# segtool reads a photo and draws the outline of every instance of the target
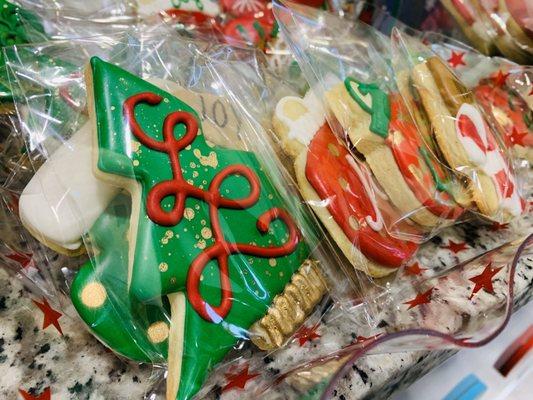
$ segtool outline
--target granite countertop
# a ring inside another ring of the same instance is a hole
[[[78,317],[67,297],[64,270],[72,260],[57,257],[39,261],[37,252],[6,263],[0,271],[0,315],[3,322],[0,327],[0,396],[6,399],[119,399],[163,398],[164,386],[164,369],[145,365],[138,365],[121,359],[109,351],[92,336]],[[387,398],[390,394],[411,383],[453,354],[453,350],[435,351],[416,351],[370,355],[357,362],[346,377],[339,382],[335,397],[341,399]],[[447,230],[427,243],[420,252],[418,259],[433,274],[470,257],[530,231],[531,222],[529,216],[509,226],[496,229],[465,224]],[[303,347],[293,340],[286,349],[258,359],[253,368],[263,368],[266,374],[274,374],[288,362],[292,363],[300,357],[303,361],[313,348],[330,345],[341,337],[364,335],[351,329],[349,322],[336,316],[334,308],[322,317],[318,338],[314,337]],[[523,257],[519,263],[515,276],[515,307],[525,303],[533,296],[533,258]],[[243,391],[237,390],[221,391],[227,375],[219,368],[209,379],[210,391],[204,395],[210,398],[246,398]],[[298,381],[292,384],[287,382],[269,391],[269,398],[299,398],[303,392]],[[246,383],[247,394],[253,392],[254,381]],[[461,250],[450,249],[450,243],[460,243]],[[11,232],[14,236],[28,238],[23,232]],[[55,292],[54,300],[45,301],[47,295]],[[26,274],[22,276],[16,268],[25,268]],[[254,357],[253,351],[244,349],[247,356]],[[494,306],[492,302],[486,301],[484,307]],[[52,282],[47,285],[38,282]]]

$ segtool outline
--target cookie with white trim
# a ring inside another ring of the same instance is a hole
[[[418,246],[414,243],[395,237],[389,230],[413,234],[417,231],[404,222],[398,222],[400,217],[390,205],[386,197],[375,184],[366,166],[355,159],[341,142],[335,136],[326,122],[323,108],[311,91],[303,99],[292,96],[282,98],[277,104],[273,118],[273,124],[285,152],[293,159],[295,176],[303,198],[313,209],[333,239],[354,267],[378,278],[391,274],[413,255]]]
[[[327,104],[342,127],[349,141],[362,156],[393,205],[406,217],[428,230],[453,223],[464,211],[454,201],[455,186],[449,175],[434,155],[434,149],[430,147],[424,115],[420,113],[414,101],[410,102],[413,114],[421,123],[419,128],[399,93],[380,88],[377,83],[365,83],[348,76],[343,82],[333,86],[325,95]]]
[[[475,100],[473,93],[466,88],[440,58],[433,55],[414,65],[411,72],[414,86],[421,98],[422,102],[433,128],[435,140],[446,163],[464,180],[472,200],[481,214],[491,219],[506,221],[521,214],[525,207],[525,201],[521,195],[509,161],[497,139],[497,134],[487,122]]]
[[[132,207],[128,234],[128,294],[142,304],[160,303],[166,297],[170,305],[170,324],[168,340],[168,358],[167,399],[189,399],[197,393],[210,371],[241,339],[250,338],[262,348],[280,344],[293,333],[302,319],[320,300],[325,290],[320,270],[310,257],[310,250],[282,195],[273,185],[254,153],[229,146],[217,146],[206,140],[198,113],[186,102],[154,85],[98,58],[93,58],[86,70],[89,112],[93,128],[94,173],[100,179],[123,188],[132,195]]]

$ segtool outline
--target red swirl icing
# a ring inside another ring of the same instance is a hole
[[[456,219],[462,214],[463,210],[454,204],[450,195],[445,192],[439,192],[431,172],[420,151],[424,146],[415,125],[413,124],[401,98],[397,95],[390,95],[391,117],[387,142],[393,152],[398,167],[416,197],[430,212],[442,218]],[[430,157],[429,161],[433,170],[441,182],[445,182],[448,178],[437,161]]]
[[[187,275],[186,290],[191,305],[200,316],[208,321],[214,322],[227,316],[231,309],[233,297],[228,262],[229,256],[236,253],[265,258],[276,258],[291,254],[296,248],[300,240],[300,233],[294,222],[284,209],[272,208],[261,215],[257,222],[257,230],[263,234],[267,233],[270,225],[275,220],[282,220],[288,229],[288,239],[280,246],[262,247],[244,243],[227,242],[220,224],[219,208],[244,209],[251,207],[258,201],[260,193],[260,181],[253,170],[242,164],[231,165],[218,172],[211,182],[208,190],[202,190],[188,183],[183,177],[179,157],[179,152],[193,143],[198,134],[198,124],[195,117],[188,112],[180,111],[171,113],[166,116],[163,127],[163,141],[159,141],[149,136],[142,130],[135,117],[135,106],[140,103],[156,105],[162,101],[162,97],[154,93],[146,92],[129,97],[124,103],[123,112],[133,134],[143,146],[168,155],[173,177],[173,179],[157,183],[148,193],[146,207],[148,217],[155,223],[164,226],[175,226],[183,219],[186,199],[192,197],[205,202],[209,205],[209,212],[212,229],[214,244],[206,248],[192,261]],[[221,300],[218,306],[211,305],[204,300],[200,292],[200,279],[203,271],[211,260],[217,260],[220,277]],[[250,191],[247,197],[239,199],[227,199],[219,192],[224,179],[233,175],[243,176],[249,183]],[[174,196],[174,207],[168,212],[162,208],[161,203],[168,196]],[[185,134],[177,140],[174,135],[174,128],[181,123],[187,128]]]
[[[324,124],[315,135],[309,146],[305,171],[307,179],[321,198],[327,202],[327,208],[335,221],[341,228],[350,241],[360,248],[365,256],[386,267],[395,268],[399,267],[414,254],[418,246],[414,243],[392,237],[385,228],[391,226],[398,221],[400,216],[396,214],[388,203],[376,196],[376,199],[380,213],[383,217],[385,227],[376,232],[368,225],[367,218],[377,221],[379,216],[373,206],[370,196],[375,196],[375,193],[368,193],[363,182],[350,163],[349,159],[354,160],[345,147],[340,144],[327,124]],[[398,227],[403,232],[415,233],[413,229],[404,223],[399,223]]]

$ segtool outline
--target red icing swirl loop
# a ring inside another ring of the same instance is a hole
[[[123,112],[133,134],[143,146],[168,155],[173,178],[156,184],[148,193],[146,207],[148,216],[154,223],[164,226],[175,226],[183,219],[186,199],[192,197],[205,202],[209,205],[209,211],[213,234],[214,244],[206,248],[192,261],[187,276],[186,289],[189,300],[194,310],[205,320],[216,323],[227,316],[231,309],[233,296],[229,271],[228,259],[231,254],[239,253],[257,257],[270,258],[286,256],[294,252],[300,240],[300,233],[293,220],[283,209],[273,208],[265,212],[257,219],[257,230],[263,234],[267,233],[271,223],[277,219],[283,221],[288,231],[288,238],[282,245],[265,247],[242,243],[234,243],[226,241],[220,224],[219,209],[223,208],[244,210],[252,206],[258,201],[261,191],[259,178],[253,170],[242,164],[230,165],[218,172],[211,182],[207,191],[196,187],[183,179],[179,157],[179,152],[193,143],[198,134],[198,122],[192,113],[182,111],[174,112],[167,115],[163,125],[163,141],[156,140],[145,133],[135,118],[135,108],[140,102],[155,106],[162,101],[162,97],[154,93],[146,92],[129,97],[124,103]],[[220,304],[215,307],[203,299],[200,290],[200,280],[202,273],[212,259],[218,262],[221,294]],[[248,182],[251,190],[246,197],[239,199],[229,199],[222,196],[220,190],[224,180],[231,176],[243,176]],[[164,210],[160,204],[168,196],[174,196],[174,205],[170,211]],[[174,128],[181,123],[186,127],[184,135],[178,139],[174,137]]]

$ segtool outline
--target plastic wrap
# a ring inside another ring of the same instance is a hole
[[[231,350],[250,340],[263,350],[272,350],[283,345],[325,298],[328,277],[322,266],[335,266],[335,251],[329,248],[309,214],[296,197],[263,130],[269,126],[263,117],[268,106],[267,87],[253,51],[195,43],[174,37],[165,39],[172,32],[162,28],[149,33],[52,43],[36,47],[16,47],[6,51],[17,111],[30,159],[37,171],[24,188],[17,203],[20,220],[29,233],[55,252],[73,257],[88,253],[90,260],[81,265],[69,285],[71,299],[80,316],[102,342],[122,356],[139,362],[162,363],[168,359],[167,391],[169,398],[189,398],[199,390],[211,369]],[[334,285],[339,292],[347,283],[341,279]]]
[[[503,136],[504,144],[514,153],[517,168],[527,173],[533,159],[531,147],[533,146],[533,106],[530,95],[533,85],[533,71],[531,67],[518,65],[504,58],[492,57],[487,57],[466,46],[454,41],[448,40],[439,35],[430,34],[425,37],[431,44],[432,49],[443,59],[447,61],[450,66],[468,88],[472,90],[477,100]]]
[[[505,56],[522,64],[531,64],[533,57],[533,27],[531,22],[533,18],[533,7],[530,2],[522,0],[442,0],[440,1],[455,19],[473,46],[486,55],[492,55],[498,51]]]
[[[531,253],[528,222],[505,235],[498,233],[499,245],[491,251],[464,251],[468,246],[447,239],[448,260],[431,258],[438,248],[426,240],[449,226],[479,213],[472,205],[460,207],[447,196],[435,196],[435,190],[424,190],[431,204],[403,214],[358,149],[324,100],[335,77],[380,78],[379,87],[368,85],[372,93],[391,93],[401,117],[394,120],[427,152],[400,152],[435,166],[455,184],[458,179],[434,148],[428,121],[415,112],[423,108],[402,91],[402,63],[394,56],[411,52],[414,45],[390,41],[376,31],[306,7],[304,14],[282,11],[278,17],[312,90],[304,97],[267,69],[262,53],[184,38],[163,26],[122,34],[7,48],[5,54],[21,133],[25,141],[24,164],[15,155],[10,162],[10,180],[1,187],[2,236],[0,258],[30,288],[66,310],[70,301],[96,338],[122,357],[154,366],[154,387],[146,397],[163,394],[155,381],[166,374],[167,398],[293,398],[325,396],[354,360],[367,353],[482,345],[503,329],[511,313],[515,288],[514,273],[519,257]],[[323,212],[333,199],[311,198],[301,174],[301,154],[318,156],[312,169],[340,197],[354,203],[355,218],[336,218],[339,226],[359,229],[354,241],[342,240]],[[425,227],[413,220],[417,211],[442,208],[437,225]],[[303,21],[291,35],[291,17]],[[394,262],[387,267],[371,261],[368,250],[383,263]],[[335,156],[339,159],[346,177],[337,174]],[[351,90],[364,90],[348,80]],[[382,129],[361,116],[374,130]],[[366,274],[388,277],[375,280]]]

